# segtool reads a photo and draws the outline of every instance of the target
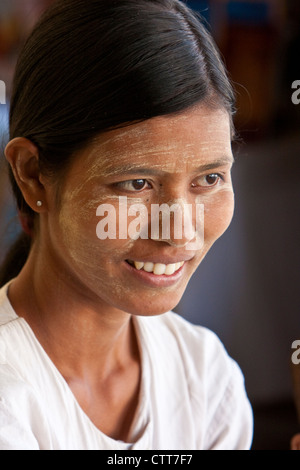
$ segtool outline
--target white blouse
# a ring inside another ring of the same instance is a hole
[[[160,450],[249,449],[251,445],[253,424],[251,407],[245,392],[243,375],[235,362],[229,357],[219,339],[210,331],[202,327],[195,326],[170,311],[160,316],[146,317],[133,316],[142,359],[142,376],[139,403],[131,429],[130,442],[126,443],[112,439],[98,429],[80,407],[67,383],[44,350],[26,321],[16,315],[7,296],[8,285],[0,289],[0,450]]]

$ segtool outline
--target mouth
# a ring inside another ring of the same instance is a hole
[[[144,271],[148,273],[151,273],[157,276],[171,276],[181,269],[184,264],[184,261],[180,261],[173,263],[169,264],[149,262],[145,262],[130,260],[126,260],[128,264],[134,268],[139,271]]]

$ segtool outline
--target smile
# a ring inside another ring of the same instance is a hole
[[[127,262],[132,266],[133,266],[138,270],[142,270],[159,276],[162,275],[170,276],[180,269],[183,265],[184,261],[168,264],[159,263],[147,262],[134,261],[128,260]]]

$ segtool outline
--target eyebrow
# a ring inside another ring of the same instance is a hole
[[[232,155],[231,157],[225,157],[223,158],[207,164],[201,165],[201,166],[197,168],[196,172],[203,172],[207,171],[223,166],[234,163],[234,159]]]
[[[112,173],[117,174],[128,175],[133,174],[146,175],[150,175],[157,176],[168,173],[167,171],[155,168],[135,167],[132,165],[125,165],[113,169]],[[226,156],[210,163],[204,164],[195,169],[194,173],[200,173],[212,170],[225,165],[233,164],[234,160],[233,156]]]

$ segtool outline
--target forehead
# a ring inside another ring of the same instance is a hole
[[[230,121],[228,113],[222,109],[213,110],[203,105],[178,115],[158,117],[120,129],[114,130],[103,134],[97,137],[85,152],[85,161],[91,172],[100,171],[108,174],[113,173],[115,168],[123,165],[128,169],[136,167],[158,167],[174,171],[174,167],[180,171],[181,164],[191,164],[208,163],[217,157],[231,156],[231,136]]]

